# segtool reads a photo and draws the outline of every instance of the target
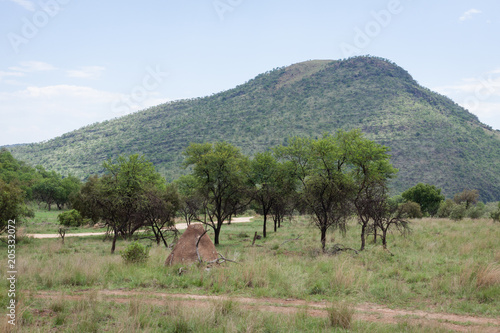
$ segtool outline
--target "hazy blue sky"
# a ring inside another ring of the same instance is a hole
[[[410,0],[331,1],[321,0],[295,1],[229,0],[153,1],[0,0],[0,112],[1,120],[0,145],[43,141],[93,122],[109,119],[167,101],[208,95],[231,88],[271,69],[311,59],[340,59],[355,55],[369,54],[388,58],[407,70],[420,84],[448,96],[477,115],[482,122],[500,130],[500,1],[462,0],[422,1]]]

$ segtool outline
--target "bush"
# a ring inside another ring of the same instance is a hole
[[[408,216],[408,218],[422,218],[423,215],[419,204],[415,202],[410,201],[401,205],[402,211],[404,215]]]
[[[456,221],[461,220],[467,215],[466,203],[463,203],[462,204],[456,205],[455,206],[452,210],[450,216],[451,219]]]
[[[491,217],[494,221],[499,222],[500,222],[500,201],[498,204],[498,209],[490,214]]]
[[[448,200],[441,202],[437,213],[438,217],[442,218],[446,218],[450,217],[450,215],[455,205],[454,201],[450,199],[446,199]]]
[[[144,263],[148,260],[149,256],[149,248],[143,245],[138,242],[134,242],[130,244],[129,244],[125,250],[121,252],[121,255],[125,263]]]
[[[481,202],[480,202],[473,206],[468,209],[468,211],[467,216],[472,219],[477,219],[482,218],[485,212],[485,204]]]
[[[77,210],[72,209],[66,212],[59,214],[57,218],[60,224],[65,226],[68,227],[78,227],[84,225],[86,222]]]

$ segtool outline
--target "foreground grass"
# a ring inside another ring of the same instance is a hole
[[[356,255],[351,251],[332,256],[320,253],[319,232],[308,224],[306,219],[301,218],[283,226],[277,233],[270,232],[266,238],[251,246],[253,233],[261,228],[262,220],[223,227],[218,251],[228,258],[238,261],[209,269],[205,266],[183,266],[183,274],[179,275],[180,266],[166,268],[163,263],[170,251],[162,247],[151,246],[149,262],[141,265],[125,265],[118,252],[127,246],[127,241],[119,241],[116,254],[110,255],[110,242],[103,242],[100,237],[66,239],[64,245],[57,239],[27,239],[17,245],[18,290],[22,291],[24,325],[31,331],[36,327],[60,327],[69,332],[98,331],[128,331],[128,325],[136,325],[146,331],[198,332],[241,331],[245,322],[255,325],[248,332],[269,331],[293,331],[287,323],[299,321],[300,314],[291,315],[292,319],[280,320],[280,316],[252,311],[236,312],[215,325],[212,307],[202,314],[190,315],[191,308],[164,309],[138,302],[137,315],[131,315],[132,304],[113,304],[98,299],[95,309],[86,309],[82,301],[61,301],[63,310],[57,311],[51,308],[54,301],[30,298],[28,291],[45,290],[57,290],[69,293],[84,289],[116,289],[120,288],[153,291],[240,296],[287,298],[314,300],[342,301],[351,304],[367,302],[382,304],[390,307],[495,317],[500,316],[500,225],[487,220],[465,220],[457,222],[445,219],[425,219],[412,221],[413,232],[406,238],[391,234],[389,241],[389,249],[393,255],[383,250],[380,244],[369,244],[367,250]],[[345,238],[333,233],[329,237],[329,246],[338,243],[354,248],[359,248],[359,229],[353,222]],[[329,324],[328,318],[310,318],[306,320],[300,331],[338,330]],[[381,332],[399,330],[393,325],[373,324],[354,322],[355,331]],[[421,327],[414,327],[403,320],[400,325],[406,325],[406,331],[426,331]],[[6,291],[0,294],[0,305],[4,308],[8,301]],[[6,277],[2,269],[0,289],[6,290]],[[0,249],[2,262],[6,262],[6,247],[2,244]],[[90,325],[88,329],[81,330],[86,321]]]

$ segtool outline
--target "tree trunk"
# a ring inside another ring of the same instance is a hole
[[[274,232],[277,232],[277,222],[278,222],[276,218],[273,217],[274,227]]]
[[[263,237],[266,238],[266,229],[267,219],[267,215],[268,214],[264,213],[263,231]]]
[[[366,225],[364,224],[362,225],[361,236],[361,246],[360,251],[363,251],[365,248],[365,239]]]
[[[375,224],[374,227],[374,234],[373,243],[376,244],[377,240],[377,228]]]
[[[114,234],[112,242],[111,254],[115,254],[114,253],[116,246],[116,242],[118,234],[116,229],[114,229]]]
[[[214,228],[214,245],[219,245],[219,238],[222,222],[220,224],[218,220],[216,228]]]
[[[387,231],[388,227],[387,229],[382,229],[382,244],[384,249],[387,249],[387,243],[386,239]]]
[[[325,252],[326,246],[326,230],[327,229],[323,228],[321,230],[321,239],[322,247],[322,251]]]

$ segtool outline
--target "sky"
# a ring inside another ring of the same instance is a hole
[[[192,0],[188,1],[152,0],[137,1],[93,0],[0,0],[0,146],[45,141],[86,125],[118,117],[169,101],[206,96],[232,88],[274,68],[314,59],[342,59],[358,55],[372,55],[389,59],[409,72],[421,85],[447,96],[477,116],[482,122],[500,131],[500,2],[495,0],[451,0],[429,1],[403,0],[362,0],[356,1],[306,0]]]

